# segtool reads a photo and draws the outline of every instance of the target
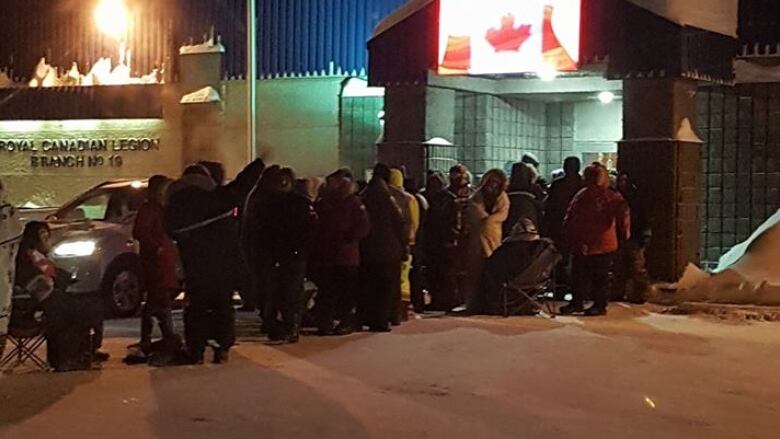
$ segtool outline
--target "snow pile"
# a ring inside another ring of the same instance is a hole
[[[726,304],[780,306],[780,266],[777,262],[780,258],[780,210],[756,230],[748,240],[734,247],[721,258],[718,268],[710,275],[691,265],[677,284],[672,286],[676,291],[675,297],[666,297],[674,302],[704,302]]]
[[[215,103],[221,102],[221,98],[219,92],[211,86],[208,86],[203,88],[192,93],[187,94],[182,97],[180,101],[181,104]]]
[[[224,53],[226,48],[222,45],[219,37],[215,38],[213,32],[208,38],[204,38],[204,42],[199,44],[193,44],[180,47],[179,51],[180,55],[200,54],[215,53]]]
[[[161,72],[157,69],[146,75],[139,77],[133,77],[131,71],[131,50],[126,48],[122,43],[119,50],[119,63],[114,67],[111,58],[106,57],[99,59],[84,76],[79,71],[77,63],[73,63],[70,69],[61,75],[58,68],[48,64],[45,58],[41,58],[35,69],[31,80],[27,83],[32,88],[45,87],[80,86],[115,85],[138,84],[153,84],[161,82]]]

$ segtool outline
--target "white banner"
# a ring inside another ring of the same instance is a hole
[[[737,37],[738,15],[738,0],[627,0],[633,3],[680,24],[693,26],[733,37]]]

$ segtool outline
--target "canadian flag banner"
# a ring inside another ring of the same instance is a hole
[[[440,11],[440,40],[439,73],[447,75],[528,73],[548,70],[571,71],[578,69],[580,32],[581,0],[441,0]]]

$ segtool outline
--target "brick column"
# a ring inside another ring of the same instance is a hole
[[[689,262],[699,263],[700,221],[699,192],[702,175],[701,156],[702,143],[694,133],[691,127],[695,126],[696,102],[695,98],[697,86],[693,81],[665,79],[649,79],[645,80],[628,80],[624,82],[624,140],[619,143],[619,169],[628,172],[639,188],[639,195],[648,214],[653,236],[648,252],[648,269],[655,280],[674,281],[678,279]]]

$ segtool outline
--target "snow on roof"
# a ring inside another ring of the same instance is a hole
[[[199,44],[187,45],[180,47],[179,52],[180,55],[198,54],[217,53],[225,53],[225,48],[219,40],[215,42],[213,36],[203,42]]]
[[[424,142],[425,145],[432,146],[454,146],[454,144],[448,140],[444,138],[440,137],[434,137]]]
[[[409,0],[408,2],[389,15],[377,25],[371,39],[373,39],[382,34],[430,4],[437,0]]]
[[[188,104],[211,103],[216,103],[221,102],[221,98],[219,92],[211,86],[208,86],[203,88],[192,93],[187,94],[182,97],[179,104]]]
[[[675,140],[694,143],[704,143],[698,136],[695,132],[692,126],[690,119],[686,117],[681,120],[680,126],[675,136]]]

